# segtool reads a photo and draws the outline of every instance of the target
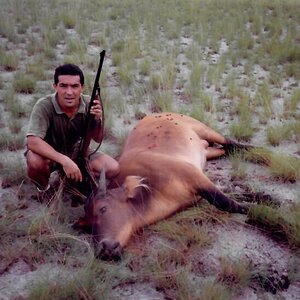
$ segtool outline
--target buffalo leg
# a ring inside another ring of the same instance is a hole
[[[231,213],[236,213],[247,214],[249,210],[249,204],[243,204],[229,198],[223,193],[207,178],[202,178],[200,185],[199,184],[196,191],[198,195],[199,195],[215,206],[219,209],[223,211],[227,211]]]
[[[225,152],[225,155],[229,155],[234,154],[237,152],[244,151],[248,151],[254,148],[254,146],[245,144],[239,143],[229,138],[226,138],[226,142],[223,144],[222,145]]]

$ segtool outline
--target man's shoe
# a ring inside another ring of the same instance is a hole
[[[56,193],[56,189],[52,186],[50,185],[47,189],[43,190],[38,189],[37,196],[37,198],[38,202],[43,203],[49,204],[55,197]]]

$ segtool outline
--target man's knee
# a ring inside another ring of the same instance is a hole
[[[120,171],[120,167],[118,162],[114,159],[110,157],[108,158],[110,158],[107,164],[108,165],[106,173],[107,173],[106,177],[108,178],[112,178],[118,175]]]
[[[38,173],[42,172],[43,173],[50,173],[49,161],[46,159],[35,153],[29,150],[26,156],[27,164],[27,172],[29,177],[31,177]]]

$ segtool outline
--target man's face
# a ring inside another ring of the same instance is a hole
[[[80,82],[80,76],[78,75],[75,76],[71,75],[60,75],[58,78],[58,83],[53,85],[57,93],[58,101],[58,102],[62,109],[63,110],[71,111],[77,109],[79,105],[80,100],[80,96],[82,92],[84,87]]]

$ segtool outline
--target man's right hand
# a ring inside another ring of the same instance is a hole
[[[67,177],[68,178],[73,180],[77,182],[82,182],[82,175],[80,170],[77,164],[71,159],[67,156],[64,156],[63,161],[62,159],[61,164],[65,173]]]

